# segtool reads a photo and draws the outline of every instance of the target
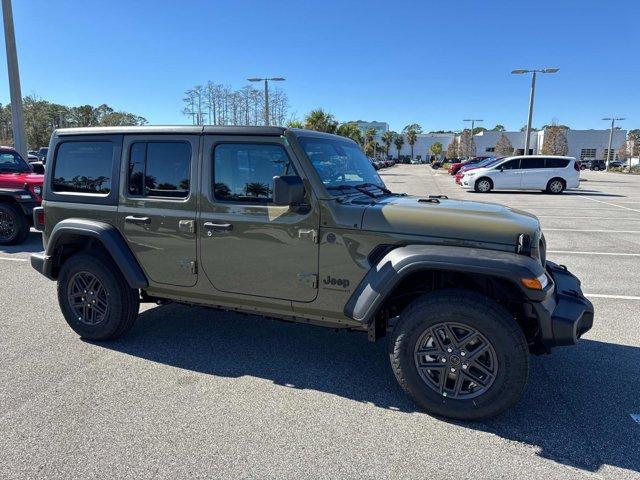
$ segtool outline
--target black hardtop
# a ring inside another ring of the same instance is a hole
[[[286,129],[282,127],[248,126],[191,126],[169,125],[167,126],[124,126],[102,127],[91,127],[69,128],[57,129],[53,134],[58,136],[85,135],[106,135],[129,134],[202,134],[262,136],[278,136],[283,135]]]

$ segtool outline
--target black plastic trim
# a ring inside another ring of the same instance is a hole
[[[537,260],[516,253],[451,246],[411,245],[394,249],[385,255],[367,274],[358,286],[347,303],[344,310],[345,315],[365,325],[370,323],[379,307],[396,284],[409,274],[415,271],[429,269],[479,274],[501,278],[510,281],[523,292],[524,297],[534,302],[542,301],[549,296],[554,287],[552,280],[542,291],[529,289],[521,285],[520,278],[536,278],[545,273],[544,268]]]
[[[139,289],[148,287],[148,282],[144,273],[119,231],[112,225],[103,222],[72,218],[63,220],[56,224],[51,233],[45,251],[33,254],[31,258],[32,266],[48,278],[55,279],[53,264],[54,255],[58,247],[64,245],[68,239],[74,236],[90,237],[100,241],[118,266],[131,288]]]

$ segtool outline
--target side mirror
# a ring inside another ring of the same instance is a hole
[[[287,176],[277,176],[273,177],[273,204],[280,206],[287,206],[299,204],[304,201],[304,185],[301,178],[293,175]]]
[[[44,175],[45,173],[45,169],[43,164],[39,163],[34,163],[30,164],[32,171],[36,174],[40,174]]]

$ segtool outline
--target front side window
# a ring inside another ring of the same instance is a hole
[[[365,155],[356,143],[339,139],[311,137],[299,137],[299,141],[306,154],[326,187],[334,195],[342,195],[341,187],[354,187],[365,184],[371,184],[384,188],[384,183],[374,168],[371,162]]]
[[[136,142],[131,145],[129,160],[129,176],[128,191],[130,196],[185,198],[189,195],[189,182],[191,158],[191,148],[189,144],[184,142]]]
[[[504,170],[512,170],[519,169],[520,161],[520,159],[514,159],[503,163],[497,167],[498,169],[502,168]]]
[[[281,145],[271,144],[254,144],[244,143],[232,144],[218,144],[214,150],[214,167],[213,190],[214,197],[218,200],[254,203],[267,203],[272,202],[273,177],[283,175],[296,175],[295,170],[285,150]]]
[[[99,141],[87,141],[83,142],[66,142],[59,145],[53,173],[52,187],[53,192],[68,192],[107,195],[111,190],[111,180],[113,165],[113,153],[114,147],[111,142]]]
[[[0,154],[0,173],[26,173],[32,171],[28,165],[17,153],[11,152],[4,152]]]

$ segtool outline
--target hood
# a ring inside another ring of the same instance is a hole
[[[364,211],[362,228],[366,230],[399,234],[441,238],[449,241],[462,241],[468,243],[494,243],[508,245],[517,245],[518,236],[523,233],[529,234],[533,240],[540,227],[538,219],[532,214],[498,204],[461,200],[439,199],[439,203],[425,202],[426,197],[405,196],[384,198]]]
[[[42,186],[44,182],[44,175],[31,173],[0,173],[0,188],[22,188],[26,182],[30,186],[38,185]]]

